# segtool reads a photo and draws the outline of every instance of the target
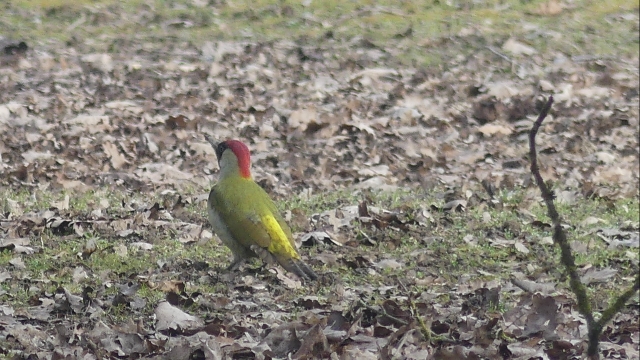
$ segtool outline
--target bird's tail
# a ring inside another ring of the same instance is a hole
[[[302,279],[307,280],[314,281],[318,279],[318,276],[306,263],[299,259],[287,258],[289,259],[277,259],[281,266],[282,266],[287,270],[293,273]]]
[[[292,257],[277,256],[271,253],[266,249],[252,244],[251,250],[267,264],[272,264],[276,262],[282,266],[286,270],[293,273],[302,279],[308,281],[314,281],[318,279],[318,275],[305,263],[300,259],[290,258]]]

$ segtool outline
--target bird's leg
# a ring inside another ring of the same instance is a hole
[[[266,249],[256,245],[251,245],[250,248],[257,256],[259,258],[263,261],[264,264],[268,265],[272,265],[276,263],[276,260],[274,256]]]
[[[232,263],[225,269],[228,271],[235,271],[239,269],[239,268],[243,263],[245,259],[241,257],[234,257],[234,259]]]

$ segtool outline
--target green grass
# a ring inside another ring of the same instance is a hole
[[[337,267],[324,268],[319,272],[335,274],[347,286],[378,286],[393,285],[410,275],[420,280],[435,276],[445,280],[443,285],[412,285],[407,289],[414,293],[447,291],[463,277],[471,274],[474,278],[486,281],[508,279],[515,270],[534,277],[546,272],[548,281],[557,282],[559,288],[567,289],[562,269],[558,264],[558,251],[553,245],[540,243],[540,239],[551,235],[549,229],[532,226],[530,218],[524,217],[517,211],[519,203],[541,221],[546,222],[546,209],[537,200],[527,203],[524,190],[501,193],[499,207],[471,206],[466,212],[452,213],[431,210],[434,220],[428,227],[410,225],[408,232],[391,228],[381,229],[356,223],[341,231],[342,235],[355,242],[358,246],[303,249],[304,253],[312,259],[316,253],[330,250],[344,257]],[[145,238],[145,229],[140,227],[144,240],[153,243],[153,250],[137,250],[129,245],[130,241],[108,233],[86,229],[84,237],[70,235],[60,236],[48,229],[32,239],[31,245],[39,250],[33,254],[15,254],[9,251],[0,252],[0,267],[9,270],[13,278],[0,284],[5,293],[0,300],[17,308],[29,306],[29,300],[45,293],[53,294],[62,286],[75,294],[82,294],[83,288],[105,289],[101,296],[113,296],[119,291],[115,285],[138,281],[141,286],[136,295],[145,300],[145,311],[149,312],[166,294],[148,284],[162,280],[178,280],[187,283],[187,293],[223,294],[230,290],[223,282],[201,279],[208,274],[214,277],[226,273],[225,267],[231,259],[231,254],[215,240],[199,245],[178,243],[179,233],[168,229],[161,238]],[[588,286],[598,304],[605,304],[610,296],[626,286],[638,267],[638,259],[626,256],[627,249],[608,250],[604,242],[589,232],[598,227],[638,226],[639,208],[637,198],[612,201],[581,199],[574,205],[557,204],[564,222],[571,225],[567,230],[570,241],[591,242],[591,251],[576,254],[578,266],[590,264],[597,268],[612,267],[620,271],[612,282]],[[409,221],[417,218],[419,212],[431,205],[441,206],[444,202],[438,189],[433,189],[428,192],[403,190],[390,193],[363,193],[340,191],[308,197],[295,197],[278,203],[283,211],[295,210],[305,217],[328,210],[356,205],[365,198],[371,211],[374,206],[403,214],[402,219]],[[86,193],[70,202],[69,217],[84,218],[105,195],[111,198],[107,216],[116,219],[133,216],[118,203],[124,198],[128,202],[140,199],[125,193],[111,193],[96,191]],[[360,256],[370,259],[374,264],[387,257],[397,260],[404,265],[397,269],[368,267],[353,269],[345,265]],[[65,197],[63,193],[36,196],[24,209],[34,210]],[[531,252],[525,254],[516,250],[514,246],[495,246],[489,239],[521,240]],[[114,321],[126,321],[127,309],[117,306],[109,309],[108,314]],[[85,260],[78,255],[89,240],[95,241],[97,250]],[[188,209],[195,218],[204,217],[204,203],[194,203]],[[22,201],[34,198],[26,193],[13,194],[5,189],[5,197]],[[72,275],[77,267],[84,269],[89,276],[75,283]],[[8,262],[15,257],[23,258],[26,269],[14,269]],[[580,225],[589,216],[602,218],[602,224]],[[204,270],[191,268],[195,262],[207,262],[211,268]],[[248,264],[261,276],[271,276],[259,270],[261,265],[258,261]],[[124,245],[128,250],[127,256],[119,255],[115,248]],[[476,238],[476,246],[463,240],[469,234]],[[319,287],[317,294],[331,293],[331,287]],[[501,303],[495,305],[495,310],[504,311],[508,306]],[[281,296],[294,298],[299,295],[294,291]],[[492,219],[486,223],[483,219],[485,211]],[[367,236],[377,242],[372,246],[368,245]],[[447,297],[438,297],[437,301],[447,302]],[[531,273],[527,264],[535,265]],[[206,191],[194,189],[194,194]]]
[[[503,191],[499,196],[501,206],[497,208],[472,207],[463,213],[435,213],[436,224],[425,232],[413,232],[392,236],[392,231],[367,228],[357,224],[348,230],[350,238],[363,241],[362,233],[377,240],[377,244],[372,247],[361,246],[354,254],[367,254],[376,260],[375,254],[384,254],[405,264],[399,269],[376,269],[376,273],[362,274],[342,266],[337,270],[345,283],[356,286],[364,281],[375,286],[389,284],[413,271],[418,279],[434,274],[442,277],[450,284],[456,284],[464,274],[477,274],[477,269],[493,275],[480,275],[483,280],[508,279],[515,269],[531,276],[548,271],[549,281],[559,282],[559,287],[568,289],[559,260],[559,251],[554,245],[541,243],[542,238],[551,236],[550,229],[533,225],[530,217],[521,215],[517,210],[522,206],[542,222],[550,223],[546,215],[547,210],[540,202],[534,201],[524,206],[525,192],[520,191]],[[637,228],[640,215],[637,199],[623,199],[612,202],[599,199],[580,199],[577,204],[557,204],[564,223],[572,225],[566,229],[570,241],[590,243],[592,248],[587,253],[575,253],[578,266],[590,264],[598,268],[611,266],[620,270],[618,278],[632,276],[637,269],[637,259],[624,258],[626,249],[608,250],[606,244],[592,232],[599,227],[620,227],[631,224]],[[394,193],[362,194],[350,192],[340,192],[308,198],[295,198],[285,203],[285,209],[300,208],[309,215],[349,205],[356,205],[367,197],[370,208],[375,206],[392,211],[408,212],[406,219],[414,218],[414,211],[431,204],[442,205],[443,201],[435,198],[427,193],[402,190]],[[606,288],[611,285],[599,284],[590,286],[598,302],[603,301],[620,287]],[[417,265],[415,259],[407,255],[425,249],[436,260],[426,268]],[[517,240],[523,242],[530,253],[521,253],[513,246],[497,246],[491,243],[492,239]],[[599,223],[582,225],[584,220],[594,216],[603,220]],[[478,243],[474,246],[462,240],[466,235],[473,235]],[[432,286],[413,288],[417,292],[433,290]],[[534,264],[534,272],[530,274],[524,264]],[[482,219],[486,211],[492,220],[485,223]],[[437,240],[425,242],[425,236]]]
[[[168,39],[176,39],[199,48],[206,41],[233,40],[266,41],[283,39],[302,40],[311,45],[322,45],[335,40],[344,42],[360,36],[380,45],[393,44],[393,57],[403,63],[421,66],[444,65],[457,56],[470,56],[491,46],[499,48],[506,39],[512,36],[543,53],[562,52],[569,56],[590,55],[637,58],[638,36],[637,20],[625,20],[617,15],[638,12],[638,1],[622,0],[604,2],[593,0],[574,1],[557,16],[544,16],[535,14],[545,1],[540,0],[480,1],[476,2],[412,1],[311,1],[308,7],[291,0],[271,0],[222,2],[216,6],[198,7],[189,1],[97,0],[93,1],[35,0],[11,0],[5,3],[0,30],[10,38],[22,39],[35,46],[53,41],[79,43],[89,47],[91,51],[123,52],[118,39],[126,39],[127,43],[150,42],[159,47]],[[351,46],[332,46],[337,50],[350,51]],[[398,37],[410,28],[412,36]]]

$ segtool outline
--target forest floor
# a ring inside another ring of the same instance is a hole
[[[128,358],[189,359],[261,358],[422,359],[579,359],[586,346],[586,322],[578,312],[551,236],[550,221],[529,171],[528,132],[550,94],[556,101],[537,138],[541,173],[555,191],[559,210],[595,311],[602,311],[615,295],[630,287],[639,268],[639,35],[638,1],[331,1],[115,1],[11,0],[0,6],[0,168],[0,359],[95,359]],[[202,134],[220,139],[239,138],[251,148],[253,177],[273,197],[293,229],[304,260],[322,276],[317,283],[303,283],[281,269],[251,261],[234,273],[225,270],[232,256],[212,232],[206,218],[206,198],[219,170],[214,152]],[[604,330],[601,341],[602,358],[631,359],[639,357],[639,302],[637,294]]]

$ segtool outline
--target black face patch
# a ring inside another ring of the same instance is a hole
[[[229,148],[226,142],[222,142],[218,144],[215,150],[218,161],[220,161],[225,150],[229,149]]]

